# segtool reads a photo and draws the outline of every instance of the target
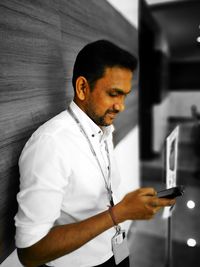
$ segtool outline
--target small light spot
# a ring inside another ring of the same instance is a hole
[[[195,202],[193,200],[189,200],[187,203],[187,207],[190,209],[193,209],[195,206]]]
[[[190,247],[195,247],[196,245],[196,240],[192,238],[189,238],[187,241],[187,245]]]
[[[197,40],[198,43],[200,43],[200,36],[198,36],[196,40]]]

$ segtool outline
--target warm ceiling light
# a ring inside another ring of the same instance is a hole
[[[189,238],[187,241],[187,245],[190,247],[195,247],[196,245],[196,240],[192,238]]]

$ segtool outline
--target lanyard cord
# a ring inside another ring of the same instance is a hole
[[[113,206],[114,206],[113,197],[112,198],[111,181],[111,164],[109,154],[108,145],[106,141],[105,140],[105,144],[107,155],[109,167],[108,170],[108,183],[101,165],[94,148],[83,126],[79,120],[70,107],[68,107],[68,110],[70,114],[75,121],[79,127],[81,131],[85,137],[90,147],[90,149],[97,162],[100,169],[105,183],[105,187],[108,193],[110,205]]]

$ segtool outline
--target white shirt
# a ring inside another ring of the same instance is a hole
[[[108,209],[109,201],[104,179],[96,159],[92,153],[88,142],[75,121],[67,110],[66,110],[50,120],[40,127],[33,134],[26,144],[19,159],[20,177],[20,191],[17,196],[19,206],[19,210],[15,217],[16,229],[16,246],[20,248],[29,247],[44,237],[54,225],[59,225],[72,223],[80,221],[102,212]],[[107,141],[111,163],[111,180],[115,204],[119,201],[117,194],[117,186],[119,183],[119,176],[114,159],[112,137],[113,126],[104,127],[104,132],[73,102],[69,105],[84,128],[92,144],[102,168],[105,172],[106,178],[108,170],[108,158],[105,149],[105,140]],[[51,262],[52,266],[61,267],[71,266],[76,267],[81,267],[100,265],[112,256],[111,239],[115,233],[115,229],[111,228],[98,236],[73,252]]]

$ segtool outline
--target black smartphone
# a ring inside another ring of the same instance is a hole
[[[157,197],[162,198],[167,198],[171,199],[176,197],[181,196],[184,194],[184,186],[179,186],[175,187],[163,190],[157,192]]]

